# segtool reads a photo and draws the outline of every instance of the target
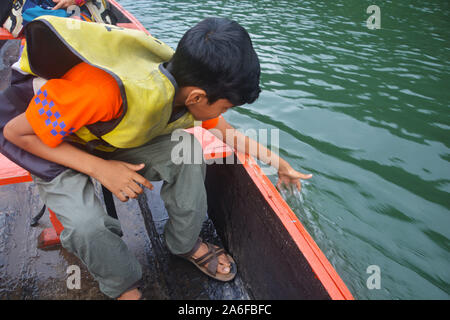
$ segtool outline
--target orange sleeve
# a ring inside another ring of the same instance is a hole
[[[207,130],[215,128],[217,126],[220,116],[215,118],[203,121],[202,122],[202,127]]]
[[[36,94],[32,99],[26,111],[26,116],[36,135],[48,146],[55,147],[60,144],[65,136],[74,133],[83,126],[102,121],[108,121],[118,117],[122,111],[122,101],[119,88],[115,80],[108,73],[82,62],[73,68],[60,79],[49,80]]]

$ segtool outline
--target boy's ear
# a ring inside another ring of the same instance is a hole
[[[188,94],[185,101],[185,105],[193,105],[199,103],[205,102],[208,103],[208,99],[206,93],[203,89],[196,87],[192,89]]]

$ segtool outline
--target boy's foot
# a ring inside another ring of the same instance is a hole
[[[227,258],[225,254],[220,254],[222,255],[218,256],[218,261],[219,263],[217,267],[217,272],[223,274],[229,274],[231,270],[230,260]],[[206,243],[202,242],[200,246],[196,252],[192,255],[192,258],[197,259],[203,256],[207,253],[208,253],[208,246]],[[217,249],[219,249],[219,247],[217,246],[213,246]],[[205,266],[207,268],[209,264],[208,262]]]
[[[194,254],[188,253],[189,254],[179,255],[191,262],[200,270],[207,275],[217,280],[226,282],[227,281],[233,280],[236,274],[237,270],[235,262],[231,256],[224,251],[224,249],[210,243],[204,243],[200,237],[196,245],[197,249],[193,248],[193,252],[195,250]]]
[[[117,298],[117,300],[140,300],[142,297],[142,293],[136,288],[123,293],[122,295]]]

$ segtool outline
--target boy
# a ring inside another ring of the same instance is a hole
[[[312,175],[304,175],[292,169],[288,163],[252,140],[239,133],[219,115],[234,106],[255,102],[259,95],[260,65],[249,36],[245,29],[235,22],[226,19],[210,18],[204,20],[186,32],[173,55],[157,40],[110,27],[100,30],[103,26],[83,23],[80,33],[65,30],[62,21],[57,18],[45,18],[27,26],[27,46],[21,59],[22,70],[28,65],[33,73],[49,80],[32,79],[35,92],[24,112],[13,118],[4,128],[4,137],[19,148],[49,163],[51,175],[36,168],[34,180],[43,200],[56,214],[65,228],[60,236],[62,246],[78,256],[99,283],[101,291],[110,297],[121,299],[139,299],[141,295],[135,284],[141,279],[141,267],[120,238],[121,232],[119,221],[109,217],[96,197],[90,177],[95,178],[122,201],[137,197],[143,190],[140,184],[152,190],[151,180],[164,180],[161,194],[170,218],[165,227],[165,238],[168,249],[174,254],[182,256],[199,265],[207,275],[225,281],[233,279],[235,274],[233,258],[217,247],[203,242],[198,237],[207,210],[206,191],[204,186],[205,164],[174,163],[171,159],[171,151],[176,143],[170,140],[170,133],[177,128],[185,128],[193,125],[193,120],[201,120],[204,128],[217,128],[224,140],[227,135],[225,130],[231,130],[233,139],[225,142],[247,153],[251,150],[259,150],[254,156],[278,168],[279,184],[296,184],[300,189],[300,179],[309,179]],[[121,57],[123,51],[132,58],[120,60],[119,66],[111,56],[111,52],[101,53],[102,45],[94,55],[90,54],[89,44],[83,47],[77,39],[81,37],[89,37],[93,43],[104,41],[104,45],[114,45],[114,41],[120,37],[120,46],[114,54]],[[47,48],[55,55],[57,61],[47,65],[40,56],[45,57]],[[86,149],[78,148],[80,142]],[[21,83],[13,78],[13,84]],[[194,146],[192,150],[202,149]]]

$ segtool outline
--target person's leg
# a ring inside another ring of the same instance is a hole
[[[141,266],[121,238],[122,232],[119,221],[108,216],[103,207],[100,199],[95,195],[94,186],[90,178],[84,174],[68,169],[49,182],[43,180],[37,177],[33,177],[43,201],[56,215],[65,228],[59,236],[63,247],[77,256],[87,267],[89,271],[99,283],[100,290],[109,297],[116,298],[125,292],[133,288],[142,276]]]
[[[180,148],[179,141],[171,141],[171,135],[160,136],[143,146],[131,149],[122,149],[113,153],[111,159],[123,161],[135,164],[145,163],[144,169],[138,172],[147,179],[153,181],[163,180],[161,195],[170,218],[165,226],[164,234],[168,249],[174,254],[180,254],[188,252],[194,247],[200,233],[203,222],[206,217],[207,207],[206,190],[204,184],[206,172],[206,167],[203,157],[202,149],[198,141],[191,134],[185,133],[182,136],[184,148]],[[184,152],[191,152],[191,161],[180,162],[172,159],[174,147],[181,151],[178,155]]]
[[[200,143],[190,134],[183,131],[179,141],[171,141],[171,134],[158,137],[142,147],[118,150],[112,155],[111,159],[137,164],[144,163],[145,167],[139,173],[149,180],[154,181],[164,180],[161,192],[161,197],[165,204],[169,217],[164,230],[166,245],[173,254],[182,255],[188,253],[195,258],[201,257],[209,251],[206,244],[197,242],[207,211],[207,198],[204,182],[206,174],[206,164],[203,158],[203,153]],[[226,274],[230,272],[230,262],[225,255],[220,255],[217,271],[221,273]],[[185,159],[180,164],[180,158]]]

